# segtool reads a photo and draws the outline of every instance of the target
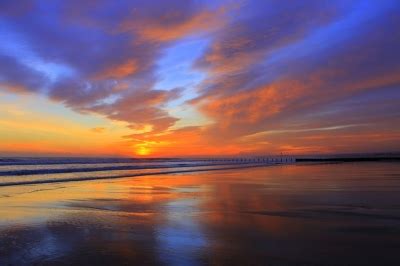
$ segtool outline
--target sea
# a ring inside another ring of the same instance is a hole
[[[67,157],[2,157],[0,160],[0,186],[21,185],[46,183],[78,181],[130,177],[142,175],[152,175],[217,170],[248,167],[264,166],[273,164],[294,163],[294,158],[285,157],[229,158],[202,158],[198,159],[164,158],[141,159],[125,158],[99,158]]]
[[[400,164],[398,160],[383,160],[379,161],[346,159],[341,161],[300,160],[296,162],[287,158],[145,159],[107,158],[2,158],[0,168],[0,265],[371,265],[400,265]]]

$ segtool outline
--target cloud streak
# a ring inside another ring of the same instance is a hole
[[[16,38],[4,38],[4,45],[0,46],[0,90],[19,94],[40,94],[81,114],[102,116],[110,120],[124,122],[133,133],[122,137],[123,144],[162,156],[247,154],[321,152],[400,150],[397,137],[400,131],[397,121],[400,114],[398,105],[400,80],[400,32],[393,29],[400,27],[400,5],[395,1],[310,1],[304,2],[282,1],[223,1],[219,3],[175,0],[171,1],[87,1],[53,1],[45,3],[41,1],[26,1],[25,5],[18,5],[13,1],[1,1],[0,35]],[[190,63],[193,71],[201,72],[204,77],[199,84],[190,85],[182,79],[182,87],[160,87],[161,62],[167,52],[200,54],[198,51],[182,51],[170,48],[183,42],[197,40],[207,42],[207,48]],[[175,126],[179,118],[171,115],[171,110],[176,104],[189,106],[208,119],[210,123],[180,128]],[[93,132],[102,132],[93,127]],[[183,104],[179,99],[187,99]]]

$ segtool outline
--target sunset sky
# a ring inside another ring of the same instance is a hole
[[[207,156],[376,152],[400,152],[400,0],[322,1],[263,0],[213,1],[166,0],[122,1],[13,1],[1,0],[0,5],[0,156],[148,156],[152,157],[189,156]]]

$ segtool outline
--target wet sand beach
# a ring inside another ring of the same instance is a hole
[[[266,166],[262,167],[136,177],[116,179],[0,187],[0,265],[169,265],[400,265],[400,164],[396,162],[348,162],[326,164],[320,163]]]

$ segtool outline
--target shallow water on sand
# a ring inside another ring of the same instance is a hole
[[[142,176],[121,179],[0,187],[0,265],[47,264],[122,264],[201,265],[205,264],[270,265],[400,265],[400,163],[366,162],[358,163],[286,165],[242,169],[153,176]]]

